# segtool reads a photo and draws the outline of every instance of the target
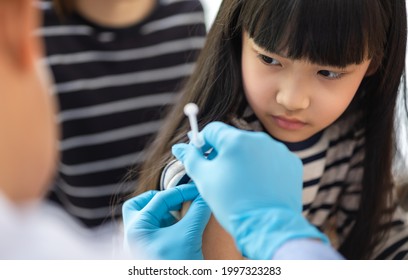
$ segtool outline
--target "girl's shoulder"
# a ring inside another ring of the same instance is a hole
[[[355,114],[353,115],[343,115],[336,121],[326,129],[326,134],[328,137],[330,142],[338,142],[338,141],[354,139],[358,140],[364,137],[364,128],[362,123],[363,119],[361,114]]]

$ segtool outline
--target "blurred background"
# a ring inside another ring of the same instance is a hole
[[[214,20],[222,0],[201,0],[205,13],[205,17],[207,29],[209,29]]]

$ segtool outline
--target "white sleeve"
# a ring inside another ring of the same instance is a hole
[[[342,260],[345,258],[339,254],[334,248],[323,243],[317,240],[309,239],[295,239],[287,242],[278,249],[274,255],[272,259],[275,260]]]

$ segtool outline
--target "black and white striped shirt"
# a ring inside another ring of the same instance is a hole
[[[58,98],[60,109],[58,119],[62,129],[62,138],[60,142],[61,158],[56,183],[50,197],[61,204],[71,214],[90,227],[99,225],[113,216],[120,214],[120,207],[115,207],[117,213],[112,213],[111,201],[114,196],[127,194],[134,190],[135,181],[122,183],[128,170],[142,162],[144,149],[161,126],[166,108],[175,102],[175,96],[185,78],[191,74],[197,56],[204,43],[205,37],[205,27],[203,10],[199,0],[160,0],[151,14],[137,25],[119,29],[102,27],[89,21],[75,13],[64,21],[60,21],[49,2],[42,2],[41,6],[44,13],[44,23],[37,33],[45,38],[46,54],[45,63],[50,67],[55,83],[55,91]]]

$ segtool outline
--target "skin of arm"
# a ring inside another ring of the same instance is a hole
[[[203,240],[202,247],[204,259],[213,260],[240,260],[245,259],[236,247],[233,239],[228,232],[225,231],[217,221],[212,214],[203,235]],[[188,208],[190,203],[185,203],[181,212],[182,216],[184,216]]]
[[[225,259],[232,260],[241,260],[245,258],[242,255],[238,250],[235,245],[234,241],[230,234],[225,231],[217,221],[213,215],[212,215],[208,223],[203,235],[203,251],[204,259],[215,260],[221,260]]]

